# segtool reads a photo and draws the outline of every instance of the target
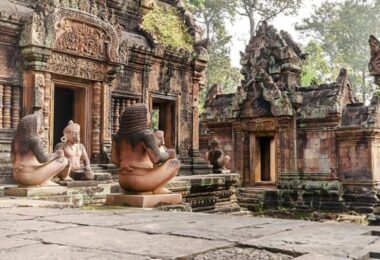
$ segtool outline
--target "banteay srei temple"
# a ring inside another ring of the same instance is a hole
[[[306,210],[354,211],[376,215],[380,206],[380,100],[378,95],[373,96],[369,105],[357,102],[353,94],[348,71],[343,68],[334,83],[300,88],[300,76],[306,55],[287,32],[277,30],[267,23],[262,23],[241,56],[242,74],[244,78],[233,94],[223,94],[219,85],[208,86],[206,75],[208,61],[207,40],[202,38],[202,29],[182,2],[177,0],[142,1],[134,0],[14,0],[2,0],[0,4],[0,181],[2,196],[63,202],[74,207],[92,204],[123,205],[215,213],[240,213],[251,210],[284,208]],[[178,34],[183,33],[180,45],[168,44],[158,30],[148,30],[144,21],[157,8],[181,21]],[[376,83],[380,82],[380,43],[371,35],[368,57],[370,69]],[[198,111],[201,90],[208,90],[203,112]]]

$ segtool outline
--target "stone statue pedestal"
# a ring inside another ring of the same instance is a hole
[[[67,187],[59,186],[47,186],[39,187],[35,186],[37,187],[5,187],[4,191],[4,195],[6,196],[25,197],[33,197],[52,196],[63,195],[67,195]]]
[[[106,200],[106,205],[119,206],[127,206],[145,208],[152,208],[163,205],[174,205],[182,203],[182,195],[173,193],[174,194],[140,194],[134,193],[136,194],[123,194],[107,195]]]

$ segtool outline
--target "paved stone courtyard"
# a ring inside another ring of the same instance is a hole
[[[149,210],[127,209],[87,210],[65,208],[61,209],[33,207],[16,207],[11,203],[0,203],[0,259],[162,259],[195,259],[199,260],[214,259],[343,259],[351,258],[358,259],[380,259],[380,227],[376,227],[347,224],[325,224],[312,222],[241,216],[218,215],[182,212],[169,212]]]

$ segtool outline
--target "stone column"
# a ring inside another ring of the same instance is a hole
[[[9,85],[4,85],[3,100],[3,128],[11,128],[11,86]]]
[[[20,118],[20,88],[19,86],[15,86],[12,90],[12,128],[17,128]]]
[[[96,82],[93,87],[93,91],[92,98],[93,102],[92,109],[92,148],[91,146],[92,152],[92,158],[96,161],[98,161],[100,153],[101,153],[100,141],[101,125],[101,101],[102,85],[100,82]]]

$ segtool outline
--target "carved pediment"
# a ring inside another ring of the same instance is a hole
[[[128,57],[128,41],[121,41],[122,26],[118,23],[114,12],[110,13],[106,5],[102,4],[96,5],[95,2],[90,6],[88,0],[80,1],[75,5],[73,1],[66,1],[62,0],[55,5],[41,5],[29,18],[22,33],[20,41],[20,47],[37,46],[56,50],[76,56],[102,60],[109,62],[123,64],[127,63]]]
[[[64,21],[60,23],[59,31],[57,34],[58,38],[54,46],[54,49],[62,51],[67,52],[74,55],[81,56],[89,57],[99,59],[106,59],[107,46],[108,46],[110,40],[104,31],[98,28],[89,25],[85,23],[78,22],[65,19]]]

